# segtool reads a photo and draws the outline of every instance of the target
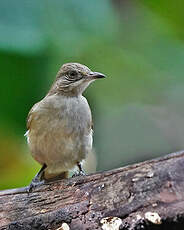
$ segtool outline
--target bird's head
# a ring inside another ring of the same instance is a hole
[[[92,72],[87,66],[77,63],[65,63],[60,69],[57,74],[56,79],[50,90],[50,93],[62,93],[67,95],[76,96],[82,94],[85,89],[87,88],[90,83],[97,79],[104,78],[105,76],[104,74],[97,72]]]

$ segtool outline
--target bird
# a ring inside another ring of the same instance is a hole
[[[46,180],[51,180],[58,177],[62,178],[68,178],[68,174],[76,165],[78,168],[78,175],[83,175],[85,174],[81,163],[86,157],[89,152],[92,151],[93,131],[93,127],[91,111],[87,99],[82,94],[89,85],[89,84],[98,79],[107,77],[101,73],[92,71],[85,65],[78,63],[67,63],[62,65],[57,74],[54,82],[45,97],[33,106],[28,114],[27,121],[27,131],[25,135],[27,137],[27,141],[32,157],[42,166],[40,170],[33,179],[28,189],[30,191],[39,183]]]

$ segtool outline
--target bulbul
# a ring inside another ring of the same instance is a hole
[[[104,78],[104,74],[97,72],[92,72],[87,66],[77,63],[67,63],[62,66],[56,75],[56,79],[46,96],[40,101],[33,106],[28,115],[27,122],[27,131],[25,135],[27,136],[27,141],[34,159],[42,165],[41,169],[32,181],[30,188],[31,188],[37,183],[42,180],[49,180],[55,178],[60,175],[64,178],[66,178],[69,170],[75,167],[73,166],[78,166],[79,170],[79,174],[84,174],[81,166],[81,162],[92,149],[92,134],[93,136],[91,111],[86,98],[82,94],[89,85],[92,82],[97,79]]]

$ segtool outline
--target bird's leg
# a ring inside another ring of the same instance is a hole
[[[77,164],[79,171],[74,173],[72,176],[72,177],[81,176],[85,176],[86,174],[82,167],[82,164],[79,162],[77,162]]]
[[[28,193],[32,191],[32,189],[41,184],[43,184],[44,180],[43,181],[43,176],[45,168],[47,167],[46,164],[43,164],[43,165],[39,171],[32,180],[30,184],[27,189],[27,191]]]
[[[82,165],[79,161],[77,164],[79,170],[79,174],[82,175],[86,175],[85,171],[83,170]]]

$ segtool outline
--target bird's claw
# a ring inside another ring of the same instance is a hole
[[[80,171],[73,172],[75,173],[72,175],[72,178],[80,176],[86,176],[86,173],[82,170]]]
[[[29,187],[28,185],[26,190],[28,194],[34,190],[32,189],[34,189],[38,186],[44,184],[44,180],[40,181],[39,180],[35,180],[33,179],[30,184]]]

